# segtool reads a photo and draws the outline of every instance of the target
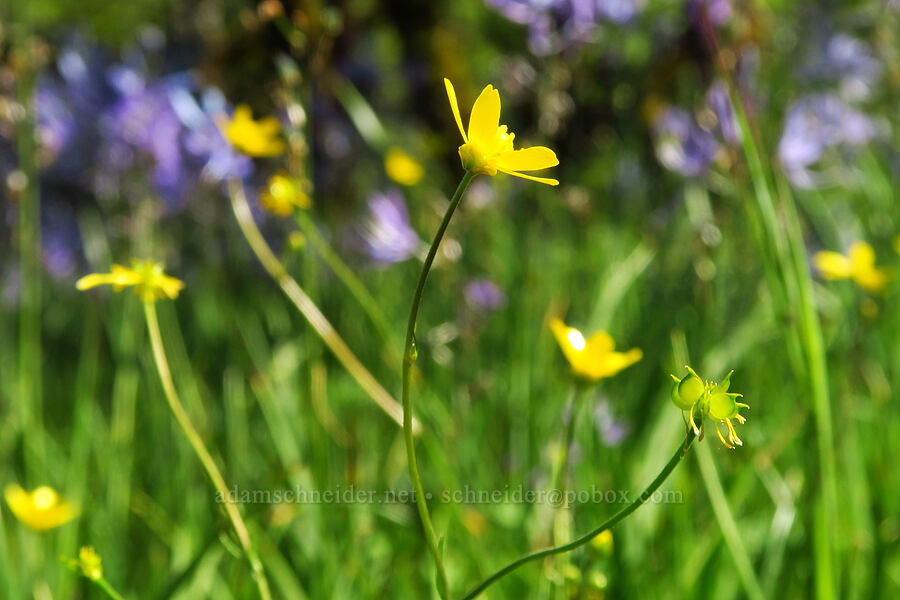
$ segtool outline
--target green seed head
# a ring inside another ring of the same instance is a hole
[[[689,410],[703,395],[705,391],[705,386],[702,380],[694,374],[687,375],[674,385],[672,392],[672,399],[675,404],[683,410]]]
[[[738,407],[734,398],[728,394],[717,392],[710,396],[708,408],[708,413],[711,418],[716,421],[721,421],[727,419],[734,418],[738,412]]]

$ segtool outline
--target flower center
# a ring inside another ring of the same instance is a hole
[[[472,139],[459,147],[459,154],[464,168],[477,174],[482,173],[496,176],[497,170],[494,159],[497,155],[514,150],[513,145],[515,134],[508,131],[507,125],[500,125],[497,129],[493,140],[476,140]]]
[[[46,510],[56,504],[57,499],[57,495],[54,490],[46,486],[43,486],[38,488],[33,492],[32,501],[35,508],[39,510]]]

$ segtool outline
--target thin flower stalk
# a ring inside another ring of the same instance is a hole
[[[450,202],[424,262],[413,298],[407,325],[402,368],[402,397],[404,437],[406,445],[408,467],[415,493],[416,505],[429,547],[435,562],[439,584],[443,599],[450,600],[449,587],[443,563],[442,554],[426,502],[426,497],[419,473],[415,451],[410,390],[411,368],[417,357],[415,331],[419,308],[427,278],[444,234],[463,195],[474,176],[471,171],[466,171]]]
[[[258,259],[269,274],[277,283],[339,361],[375,403],[399,425],[404,423],[403,409],[356,357],[338,333],[312,300],[288,272],[275,255],[265,240],[254,220],[240,181],[233,180],[229,185],[229,193],[233,210],[243,235]],[[421,428],[419,422],[414,420],[412,426],[416,436]]]
[[[598,535],[613,527],[630,515],[646,502],[676,468],[686,454],[695,439],[695,433],[690,429],[686,435],[685,441],[676,451],[670,460],[656,477],[639,496],[636,500],[605,521],[596,528],[568,543],[536,551],[521,557],[498,570],[466,594],[461,600],[473,600],[485,591],[491,585],[525,564],[558,554],[572,551],[588,543]]]
[[[385,345],[389,363],[393,365],[397,364],[395,337],[386,316],[375,299],[366,287],[333,249],[323,237],[308,214],[297,210],[294,216],[295,220],[306,238],[329,267],[341,281],[369,318]]]
[[[260,597],[264,600],[271,600],[272,597],[262,564],[251,541],[248,529],[235,503],[230,501],[229,489],[222,475],[180,401],[171,374],[163,343],[154,301],[144,301],[143,306],[155,362],[166,399],[173,414],[196,454],[221,498],[225,499],[224,506],[226,514],[231,522],[242,549],[250,564],[254,580],[258,588]]]

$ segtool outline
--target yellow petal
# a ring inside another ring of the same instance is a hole
[[[246,104],[239,104],[235,109],[232,116],[232,122],[238,123],[243,122],[252,121],[252,112],[250,106]]]
[[[492,85],[488,84],[483,90],[474,103],[470,116],[468,130],[468,139],[485,146],[485,150],[493,146],[497,136],[501,107],[499,93]]]
[[[589,371],[589,376],[593,379],[598,379],[612,376],[642,359],[643,355],[640,349],[635,348],[624,353],[614,352],[607,353],[598,359],[593,360],[588,367]]]
[[[594,333],[588,338],[586,345],[586,351],[592,355],[609,353],[613,351],[615,347],[614,341],[610,335],[606,332],[601,330]]]
[[[446,78],[444,78],[445,86],[453,114],[457,125],[464,141],[468,142],[466,134],[464,130],[460,113],[458,106],[458,103],[454,88],[451,82]]]
[[[76,283],[76,288],[81,291],[84,291],[102,285],[112,283],[112,274],[106,274],[94,273],[80,278]]]
[[[169,299],[175,299],[178,295],[185,285],[182,281],[176,278],[168,276],[162,276],[158,283],[159,287]]]
[[[882,292],[889,278],[887,274],[884,270],[873,267],[858,270],[854,275],[854,280],[867,291],[875,293]]]
[[[555,179],[550,178],[546,178],[536,177],[513,171],[502,169],[498,167],[498,171],[514,176],[529,180],[538,182],[553,186],[559,185],[559,181]]]
[[[850,260],[846,257],[839,253],[831,251],[820,251],[813,256],[813,263],[817,270],[821,273],[822,277],[828,280],[845,279],[850,277],[852,273],[852,266]]]
[[[566,358],[574,369],[581,362],[581,354],[586,345],[583,335],[576,329],[566,326],[562,320],[558,318],[553,318],[550,323],[551,330]]]
[[[848,256],[851,264],[854,271],[867,269],[873,267],[875,262],[875,256],[874,249],[867,243],[863,241],[857,241],[849,248]]]
[[[495,159],[498,169],[506,171],[530,171],[543,169],[555,166],[560,164],[555,154],[551,149],[541,146],[536,146],[502,154]]]

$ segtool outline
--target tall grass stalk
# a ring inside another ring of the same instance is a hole
[[[242,549],[250,565],[260,596],[264,600],[271,600],[272,597],[262,564],[252,543],[248,529],[235,503],[231,501],[229,489],[222,475],[181,403],[174,385],[169,365],[164,348],[154,301],[145,301],[143,306],[155,362],[165,396],[178,424],[194,450],[223,503],[226,514],[231,522]]]
[[[243,235],[260,262],[328,347],[338,360],[375,403],[399,425],[403,425],[404,421],[403,409],[357,358],[331,324],[312,300],[288,272],[272,251],[255,222],[240,181],[230,181],[229,186],[229,194],[233,210]],[[417,435],[421,428],[417,420],[413,420],[412,427]]]
[[[781,307],[787,312],[799,311],[799,321],[790,325],[799,336],[803,347],[817,436],[820,488],[826,526],[814,536],[817,546],[822,545],[815,554],[817,575],[816,597],[826,600],[836,597],[840,590],[839,569],[835,562],[836,552],[833,530],[838,521],[837,500],[837,485],[832,418],[828,383],[827,364],[821,328],[812,291],[812,281],[797,209],[787,186],[781,186],[779,195],[781,215],[787,227],[780,227],[774,200],[776,196],[772,180],[764,165],[740,95],[732,85],[732,101],[739,125],[742,148],[750,174],[756,200],[762,215],[768,243],[773,246],[774,253],[784,278],[790,278],[796,293],[797,306]]]

